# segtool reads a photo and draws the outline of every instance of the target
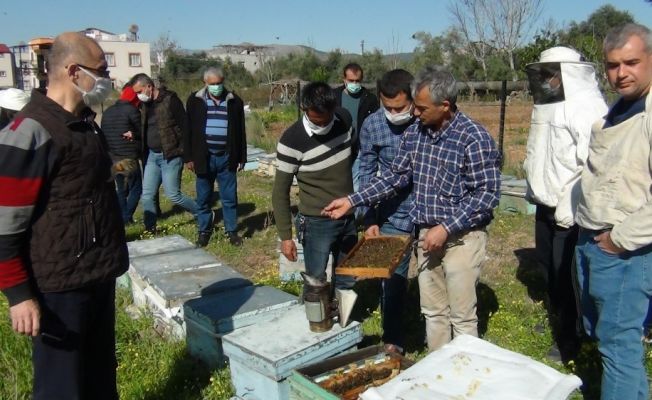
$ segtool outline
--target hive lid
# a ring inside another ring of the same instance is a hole
[[[290,307],[298,303],[298,298],[273,287],[265,286],[248,286],[190,300],[184,304],[184,314],[185,318],[193,320],[214,333],[225,333],[250,325],[260,319],[261,314]]]
[[[289,376],[292,370],[307,364],[327,358],[351,347],[360,342],[362,338],[361,325],[357,322],[352,322],[344,328],[336,323],[330,331],[320,333],[310,332],[303,305],[298,305],[290,308],[284,314],[264,323],[252,325],[232,332],[223,337],[223,347],[225,355],[245,365],[249,368],[278,381]]]
[[[221,262],[213,255],[202,249],[197,249],[193,248],[191,249],[179,250],[175,251],[138,257],[131,259],[130,264],[139,276],[146,280],[151,276],[155,274],[176,272],[201,268],[207,266],[212,266],[221,265]]]
[[[162,297],[167,307],[173,307],[180,306],[184,301],[205,295],[224,292],[237,288],[251,285],[252,283],[230,267],[219,264],[213,264],[196,268],[170,272],[154,273],[146,276],[145,281]]]
[[[168,236],[150,239],[132,241],[127,243],[130,258],[166,253],[181,250],[195,248],[194,244],[178,234]]]

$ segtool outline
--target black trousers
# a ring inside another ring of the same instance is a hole
[[[578,308],[576,298],[576,277],[574,258],[574,252],[578,237],[578,228],[576,224],[570,228],[563,228],[557,225],[554,218],[555,209],[538,204],[536,209],[535,240],[537,258],[547,273],[549,305],[549,311],[558,322],[558,326],[553,326],[553,334],[560,340],[574,340],[577,336]]]
[[[32,357],[34,372],[33,399],[38,400],[110,400],[118,399],[116,383],[115,326],[115,279],[109,282],[69,291],[41,294],[40,301],[42,315],[41,322],[41,335],[33,339],[33,352]]]

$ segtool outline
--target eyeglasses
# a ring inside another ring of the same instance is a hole
[[[109,70],[107,69],[99,69],[90,67],[77,63],[75,63],[77,66],[83,68],[92,72],[98,77],[107,78],[109,78],[110,74]]]

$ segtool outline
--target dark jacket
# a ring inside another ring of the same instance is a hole
[[[354,153],[357,154],[359,147],[359,133],[365,119],[379,108],[379,102],[377,96],[364,87],[362,87],[360,94],[360,100],[357,118],[357,125],[352,140]],[[342,107],[342,94],[345,89],[344,85],[335,88],[334,91],[338,107]]]
[[[136,159],[141,157],[141,115],[138,109],[126,100],[118,100],[116,103],[105,110],[102,116],[101,127],[107,142],[109,152],[114,160],[129,158]],[[130,141],[121,136],[128,131],[132,131],[134,140]]]
[[[207,108],[205,100],[205,88],[190,94],[186,104],[188,119],[188,133],[184,141],[184,146],[187,150],[184,157],[186,162],[193,161],[196,174],[202,174],[207,172],[207,164],[208,148],[205,133],[207,117]],[[236,171],[239,163],[245,163],[247,158],[244,107],[243,101],[233,92],[227,91],[225,97],[227,104],[227,117],[228,121],[227,136],[227,148],[229,155],[229,167],[230,171]]]
[[[42,292],[57,292],[75,289],[109,281],[124,273],[128,267],[128,256],[123,226],[110,169],[112,163],[101,133],[93,125],[66,111],[59,104],[34,90],[31,99],[12,124],[0,133],[1,148],[0,175],[21,179],[13,181],[14,191],[21,191],[20,202],[14,201],[4,214],[4,228],[0,230],[0,281],[11,305],[33,297],[33,287]],[[3,205],[12,197],[2,183],[0,188]],[[25,207],[34,206],[33,212],[27,213]],[[31,139],[26,142],[19,137]]]
[[[158,97],[147,105],[148,109],[148,113],[152,111],[156,113],[158,130],[160,135],[162,151],[165,159],[168,160],[178,156],[182,156],[184,152],[182,138],[186,136],[187,123],[186,120],[186,114],[182,103],[177,94],[164,88],[160,88]],[[144,149],[147,149],[147,132],[143,134]],[[145,130],[147,130],[147,124]]]

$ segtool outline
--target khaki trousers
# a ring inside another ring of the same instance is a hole
[[[443,249],[432,253],[424,251],[421,247],[425,235],[428,229],[424,228],[419,231],[417,258],[419,273],[418,279],[420,292],[420,300],[421,310],[426,322],[426,337],[429,350],[434,351],[450,341],[455,335],[467,334],[478,337],[478,329],[476,286],[478,282],[482,265],[486,256],[487,232],[483,229],[477,229],[450,236]]]

